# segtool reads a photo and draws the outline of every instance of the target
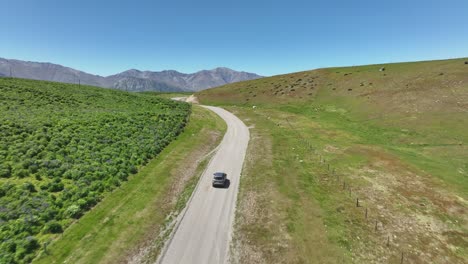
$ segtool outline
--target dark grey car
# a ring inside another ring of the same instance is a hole
[[[214,187],[218,186],[221,187],[225,187],[227,182],[227,177],[226,173],[220,172],[216,172],[215,174],[214,172],[214,177],[212,182],[212,186]]]

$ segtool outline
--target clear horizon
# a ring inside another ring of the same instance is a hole
[[[76,68],[48,61],[37,61],[25,60],[14,58],[10,58],[0,57],[7,60],[16,60],[33,62],[40,63],[47,63],[58,64],[58,65],[70,68],[90,74],[98,75],[102,77],[108,77],[112,75],[118,74],[130,70],[137,70],[143,72],[147,71],[154,72],[169,71],[173,70],[183,74],[193,74],[205,70],[213,70],[217,68],[228,68],[232,70],[238,71],[240,72],[245,71],[241,69],[235,69],[223,66],[219,66],[211,69],[201,69],[196,71],[190,72],[184,72],[174,69],[150,70],[152,69],[133,69],[135,68],[128,69],[118,72],[112,73],[108,75],[102,75],[91,72],[89,72]],[[412,62],[433,61],[442,60],[459,59],[468,58],[468,56],[463,56],[459,57],[445,58],[426,60],[402,61],[386,62],[382,62],[365,64],[347,65],[335,65],[327,67],[315,68],[307,69],[302,71],[306,71],[320,69],[324,68],[343,67],[353,67],[357,66],[376,65],[386,64],[401,63]],[[285,73],[280,73],[273,75],[264,75],[258,74],[264,77],[271,77],[277,75],[281,75],[285,74],[294,73],[294,72],[283,72]],[[250,73],[257,73],[255,72],[247,72]],[[300,71],[294,71],[299,73]]]
[[[0,56],[9,59],[54,63],[89,73],[106,76],[132,69],[155,71],[174,70],[184,73],[190,73],[222,67],[259,74],[265,76],[329,67],[457,58],[468,56],[468,28],[465,23],[468,6],[467,1],[453,0],[444,2],[415,0],[410,3],[400,0],[389,3],[370,1],[321,1],[313,3],[306,1],[267,1],[224,3],[217,1],[206,1],[195,2],[174,1],[170,3],[155,1],[120,1],[117,6],[113,1],[100,1],[96,3],[90,0],[68,3],[50,0],[41,1],[21,0],[3,5],[3,13],[0,19],[6,41],[0,41]]]

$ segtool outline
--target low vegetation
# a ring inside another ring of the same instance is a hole
[[[211,111],[195,106],[187,126],[177,139],[172,142],[155,158],[113,192],[108,194],[102,201],[71,226],[62,234],[50,237],[51,242],[46,248],[42,248],[40,254],[33,263],[125,263],[154,263],[172,227],[172,222],[186,203],[199,176],[207,163],[207,155],[220,141],[226,128],[224,121]]]
[[[124,182],[142,166],[157,155],[182,132],[189,118],[191,108],[189,104],[159,98],[151,95],[135,94],[84,86],[47,82],[6,78],[1,78],[0,83],[0,182],[0,263],[17,263],[30,262],[38,249],[44,246],[44,242],[58,233],[62,233],[69,225],[98,203],[103,198],[104,194],[113,190]]]
[[[452,60],[324,69],[278,76],[229,85],[200,92],[198,96],[202,103],[222,105],[242,118],[251,128],[252,138],[241,184],[232,255],[235,263],[304,263],[309,262],[334,263],[464,263],[468,257],[468,210],[468,136],[465,131],[468,126],[468,68],[463,59]]]

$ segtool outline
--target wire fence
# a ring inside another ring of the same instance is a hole
[[[364,189],[352,180],[347,174],[341,173],[334,166],[333,162],[325,159],[325,154],[311,141],[302,133],[300,129],[291,124],[290,117],[286,117],[283,122],[280,121],[275,124],[279,127],[288,128],[294,132],[298,143],[294,148],[298,162],[302,163],[306,159],[308,159],[316,164],[319,171],[318,175],[320,182],[327,182],[332,185],[335,189],[344,193],[344,197],[349,202],[345,203],[354,210],[358,210],[358,213],[362,215],[362,218],[357,220],[364,222],[365,231],[380,234],[382,245],[390,249],[392,246],[401,244],[392,239],[392,235],[389,231],[385,229],[385,223],[379,213],[379,209],[370,207],[366,202],[366,197],[361,193],[367,193]],[[393,259],[398,259],[400,264],[408,263],[408,253],[401,248],[393,251],[400,251],[399,255],[393,257]],[[267,119],[272,120],[266,114],[256,111],[257,114]],[[356,190],[363,190],[360,193]]]

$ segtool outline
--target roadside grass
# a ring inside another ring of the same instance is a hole
[[[468,124],[468,83],[466,59],[322,69],[277,76],[233,84],[203,91],[196,95],[202,103],[223,106],[237,114],[251,129],[251,139],[241,181],[232,256],[236,263],[399,263],[403,255],[404,263],[464,263],[468,257],[468,135],[466,131]]]
[[[226,128],[225,123],[215,114],[198,106],[194,106],[190,121],[182,134],[173,142],[155,159],[150,162],[118,189],[107,195],[98,205],[67,229],[61,236],[50,236],[52,243],[43,250],[33,263],[114,263],[125,262],[139,254],[141,248],[154,241],[160,231],[164,226],[165,220],[171,212],[179,210],[183,205],[185,198],[179,199],[178,196],[186,197],[193,188],[185,188],[194,184],[193,176],[207,163],[197,163],[199,159],[205,155],[219,143]],[[190,174],[182,177],[181,174]]]
[[[184,189],[178,198],[175,207],[175,212],[179,213],[183,209],[184,209],[194,190],[198,182],[198,181],[207,165],[209,160],[212,157],[210,156],[202,160],[197,168],[195,175],[197,177],[193,177],[189,179]]]
[[[462,263],[466,255],[467,242],[463,234],[467,234],[466,203],[458,199],[467,188],[439,180],[436,172],[445,168],[439,168],[433,158],[429,160],[439,170],[420,170],[417,160],[428,159],[414,149],[409,159],[390,139],[400,135],[397,130],[371,126],[352,129],[353,124],[346,126],[341,118],[326,113],[315,117],[296,113],[290,109],[265,108],[227,107],[251,126],[252,139],[247,162],[244,168],[237,216],[234,248],[240,256],[234,256],[238,263],[248,262],[305,263],[317,260],[321,263],[333,263],[397,261],[402,252],[410,259],[416,262],[448,259],[453,263]],[[270,154],[258,153],[258,148],[271,148]],[[375,133],[392,135],[381,139],[374,137]],[[425,255],[420,252],[431,251],[433,255]],[[438,245],[438,250],[431,249],[430,245]],[[412,217],[424,219],[420,221],[412,221]],[[360,205],[356,208],[356,199],[360,199]],[[368,219],[365,218],[365,207],[368,211]],[[431,227],[428,231],[426,224]],[[388,239],[390,246],[386,245]]]
[[[227,107],[249,125],[255,125],[251,130],[251,139],[245,164],[242,175],[234,237],[234,263],[306,263],[312,261],[318,263],[349,263],[350,257],[337,241],[348,231],[341,226],[331,227],[332,232],[326,229],[325,222],[331,224],[340,222],[341,215],[325,215],[318,200],[322,197],[312,198],[310,190],[315,185],[313,176],[303,166],[297,156],[301,143],[294,131],[289,130],[288,125],[276,119],[275,113],[267,111],[253,111],[249,109],[236,107]]]
[[[140,254],[136,257],[132,258],[132,263],[155,263],[163,248],[166,241],[172,233],[174,227],[176,218],[185,207],[191,196],[201,176],[213,154],[208,153],[209,155],[205,156],[200,160],[193,177],[189,179],[178,196],[174,208],[168,216],[167,215],[158,235],[151,240],[149,240],[146,246],[140,249]]]

